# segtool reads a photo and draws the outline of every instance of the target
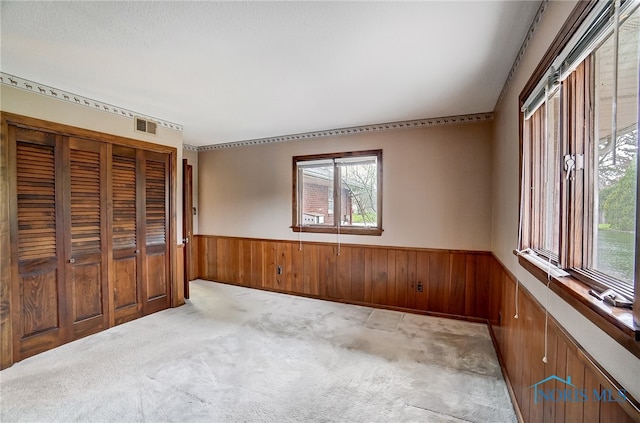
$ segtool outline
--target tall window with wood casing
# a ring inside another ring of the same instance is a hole
[[[629,307],[633,301],[637,284],[636,269],[639,264],[637,243],[638,205],[638,104],[640,33],[640,2],[630,0],[619,2],[594,2],[585,19],[548,67],[536,85],[521,97],[523,114],[521,236],[521,248],[529,248],[546,261],[565,270],[594,289],[594,294],[610,289],[606,300],[615,306]]]

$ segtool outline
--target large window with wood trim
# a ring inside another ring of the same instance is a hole
[[[610,289],[620,305],[633,303],[639,253],[636,227],[638,223],[638,107],[640,32],[640,1],[627,0],[620,2],[598,2],[539,80],[521,99],[523,116],[522,135],[521,250],[527,248],[547,262],[567,271],[573,276],[592,286],[598,292]]]
[[[341,233],[347,234],[380,235],[382,231],[382,150],[372,150],[368,151],[338,153],[293,157],[293,231],[300,232]]]

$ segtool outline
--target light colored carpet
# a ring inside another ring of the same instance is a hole
[[[486,325],[321,301],[196,280],[191,285],[191,300],[185,306],[154,314],[29,358],[0,373],[1,422],[93,421],[98,422],[170,421],[245,422],[460,422],[512,422],[516,420]]]

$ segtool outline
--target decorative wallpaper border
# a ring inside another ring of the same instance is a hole
[[[6,73],[0,71],[0,83],[9,86],[70,103],[80,106],[89,108],[103,112],[117,115],[125,118],[132,119],[138,117],[155,122],[160,126],[182,132],[183,126],[172,122],[156,118],[123,108],[75,94],[46,85],[35,82]]]
[[[510,71],[504,84],[495,106],[493,111],[497,110],[505,96],[508,89],[530,42],[540,23],[549,3],[549,0],[542,0],[535,16],[529,28],[526,36],[515,59]]]
[[[228,148],[282,142],[315,139],[336,136],[341,136],[372,132],[378,132],[425,127],[441,126],[490,121],[494,118],[493,112],[488,112],[484,113],[424,119],[394,122],[352,127],[310,132],[265,138],[247,140],[218,144],[202,146],[198,147],[198,151],[207,151]]]
[[[192,145],[188,144],[183,144],[183,148],[184,150],[195,151],[199,151],[199,147],[197,146]]]

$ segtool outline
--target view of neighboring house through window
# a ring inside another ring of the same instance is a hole
[[[382,151],[370,151],[294,157],[294,230],[313,232],[338,232],[358,234],[379,234],[381,230],[381,216],[380,212],[381,202],[381,167]]]

